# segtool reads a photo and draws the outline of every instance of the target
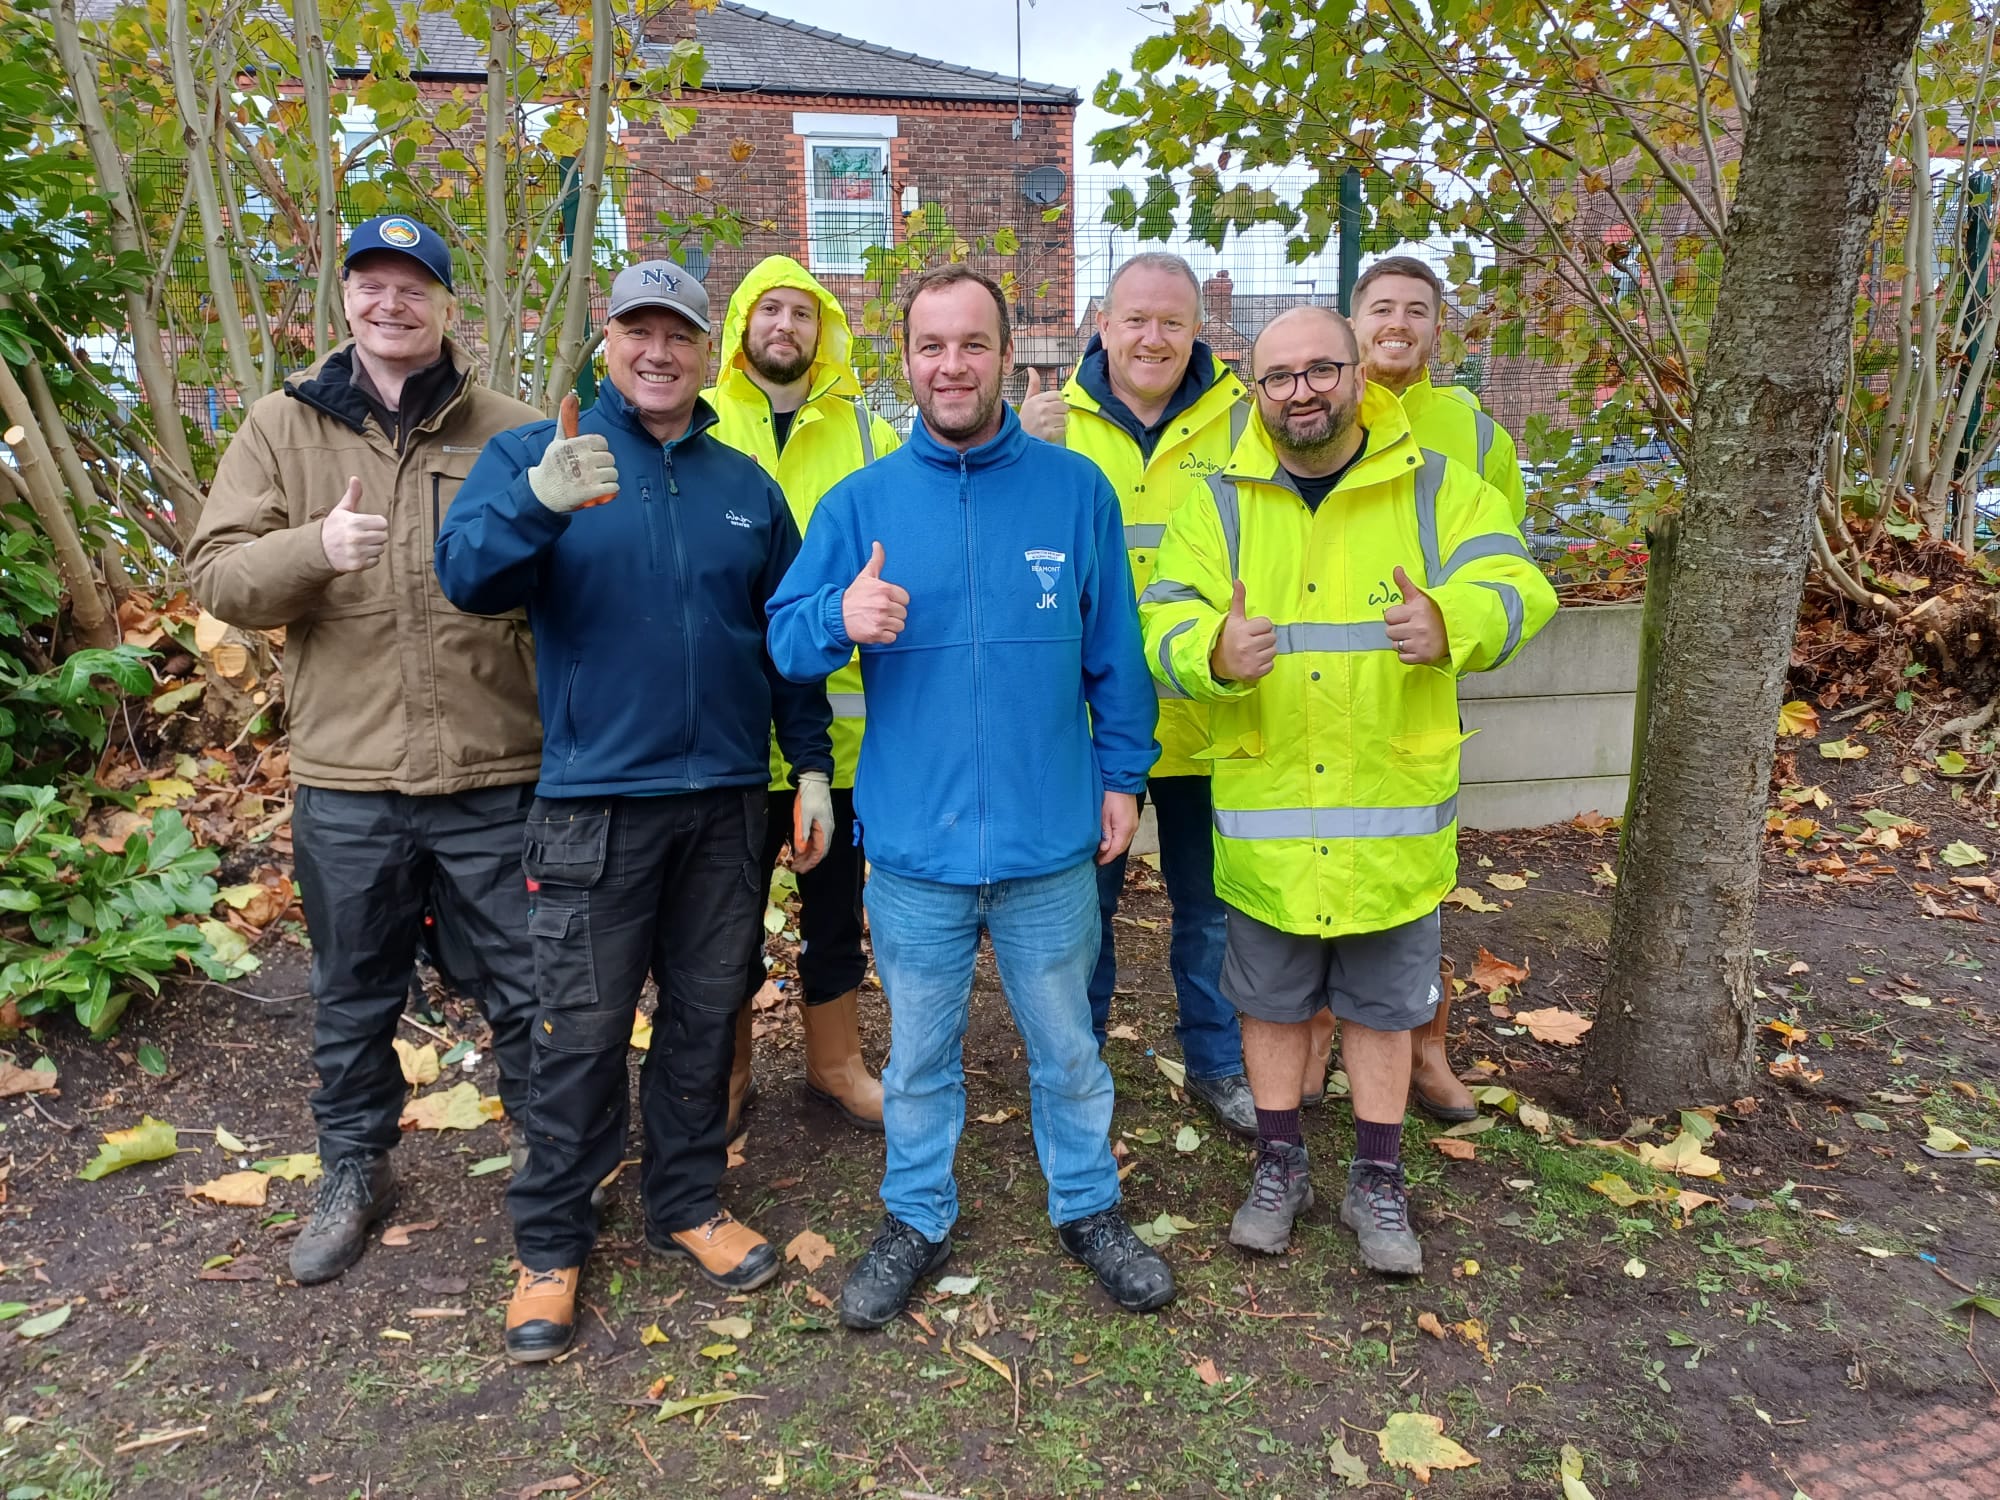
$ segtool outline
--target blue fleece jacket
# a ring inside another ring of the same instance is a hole
[[[831,771],[830,710],[822,687],[790,683],[777,674],[765,649],[766,602],[799,550],[799,532],[780,489],[755,463],[708,434],[716,413],[700,401],[685,435],[664,445],[648,433],[622,395],[608,382],[578,430],[605,434],[617,462],[621,489],[611,502],[563,515],[536,500],[527,476],[554,436],[555,424],[544,420],[491,438],[446,514],[434,550],[442,592],[460,609],[486,615],[525,605],[534,637],[544,748],[538,793],[553,798],[664,794],[767,783],[770,727],[793,768]]]
[[[1009,408],[996,438],[964,454],[937,441],[920,420],[907,445],[847,478],[821,500],[800,555],[770,603],[769,647],[780,672],[796,681],[818,681],[847,660],[853,647],[842,620],[842,597],[880,541],[886,553],[882,577],[910,592],[907,626],[892,644],[859,647],[868,715],[854,795],[870,860],[899,875],[962,886],[1049,874],[1092,858],[1099,842],[1104,790],[1139,793],[1156,758],[1157,701],[1145,666],[1116,495],[1090,460],[1029,437]]]

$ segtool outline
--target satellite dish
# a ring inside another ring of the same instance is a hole
[[[1067,177],[1059,167],[1044,166],[1029,171],[1022,180],[1022,193],[1027,202],[1040,206],[1047,206],[1060,202],[1067,188]]]

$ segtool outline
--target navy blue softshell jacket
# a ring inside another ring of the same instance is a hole
[[[621,487],[613,501],[563,515],[537,500],[527,477],[555,434],[555,423],[544,420],[491,438],[439,529],[434,563],[444,595],[460,609],[489,615],[525,605],[534,634],[544,743],[538,794],[553,798],[667,794],[768,782],[771,727],[794,770],[833,771],[830,710],[822,685],[789,683],[775,671],[765,646],[766,604],[801,548],[798,529],[780,489],[755,462],[710,436],[716,413],[699,401],[685,435],[664,444],[649,434],[616,386],[606,383],[578,430],[605,434],[616,460]]]

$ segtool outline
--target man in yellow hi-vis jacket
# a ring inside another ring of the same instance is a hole
[[[1286,1248],[1293,1219],[1313,1202],[1298,1114],[1313,1017],[1326,1008],[1339,1018],[1358,1135],[1341,1214],[1370,1269],[1407,1275],[1421,1271],[1421,1248],[1409,1221],[1399,1139],[1412,1075],[1410,1032],[1430,1021],[1440,1000],[1438,902],[1456,884],[1457,676],[1502,665],[1554,613],[1554,592],[1530,560],[1501,493],[1413,438],[1399,402],[1364,378],[1351,328],[1328,308],[1299,308],[1266,325],[1252,353],[1258,417],[1226,467],[1172,515],[1142,611],[1149,662],[1159,679],[1210,704],[1217,892],[1230,907],[1222,989],[1239,1012],[1260,1137],[1250,1194],[1230,1229],[1233,1243],[1272,1254]]]
[[[1248,421],[1247,393],[1240,380],[1200,339],[1201,287],[1187,261],[1167,252],[1142,252],[1121,264],[1110,279],[1092,340],[1063,388],[1042,393],[1033,371],[1020,419],[1030,434],[1088,456],[1110,480],[1118,497],[1135,594],[1149,583],[1168,515],[1185,498],[1189,479],[1220,470]],[[1244,1073],[1238,1020],[1219,987],[1227,913],[1214,893],[1208,768],[1200,753],[1207,740],[1207,709],[1162,689],[1156,733],[1162,752],[1146,783],[1158,830],[1160,867],[1172,907],[1170,966],[1176,994],[1176,1028],[1189,1088],[1229,1130],[1254,1136],[1254,1109]],[[1123,854],[1099,870],[1100,951],[1089,989],[1093,1028],[1101,1046],[1106,1038],[1116,975],[1115,917],[1127,870]]]
[[[757,461],[782,489],[802,534],[807,530],[818,501],[843,478],[899,445],[896,430],[869,410],[850,360],[851,330],[838,301],[798,261],[772,255],[753,268],[734,292],[726,312],[717,385],[704,394],[719,416],[715,436]],[[859,662],[849,661],[826,682],[833,713],[835,831],[822,862],[797,880],[801,900],[798,998],[806,1034],[806,1087],[860,1126],[881,1130],[882,1086],[867,1070],[860,1051],[857,1000],[866,965],[862,944],[864,856],[855,834],[852,789],[865,720]],[[767,897],[774,864],[793,824],[788,771],[774,743],[764,865]],[[730,1090],[729,1132],[733,1137],[751,1086],[751,1006],[740,1010]],[[752,983],[762,985],[764,967],[753,964]]]

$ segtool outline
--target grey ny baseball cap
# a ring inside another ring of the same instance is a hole
[[[607,313],[607,318],[618,318],[637,310],[653,307],[663,308],[680,314],[705,332],[710,330],[709,298],[700,280],[682,266],[669,260],[653,260],[635,264],[620,272],[612,284]]]

